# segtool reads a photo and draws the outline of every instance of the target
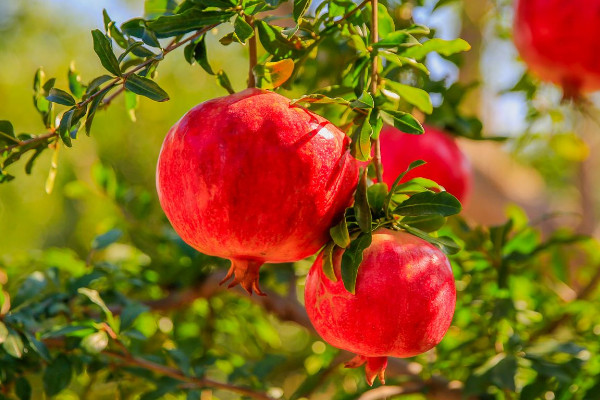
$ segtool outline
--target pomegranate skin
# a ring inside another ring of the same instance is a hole
[[[207,101],[194,107],[173,126],[165,138],[158,160],[156,182],[160,204],[175,230],[186,243],[203,253],[230,259],[233,263],[225,280],[234,277],[230,286],[239,283],[250,293],[262,294],[258,286],[258,270],[264,262],[292,262],[311,256],[329,240],[329,227],[338,222],[352,201],[358,178],[358,167],[348,151],[349,139],[327,120],[303,108],[292,105],[288,99],[275,93],[258,89],[247,89],[239,93]]]
[[[470,194],[472,185],[472,171],[470,162],[457,145],[453,137],[446,133],[430,126],[425,126],[425,133],[421,135],[413,135],[402,132],[391,126],[384,126],[380,135],[381,150],[383,169],[383,180],[390,188],[397,176],[404,172],[411,162],[421,159],[428,163],[412,170],[403,178],[402,182],[419,177],[430,179],[441,185],[461,202],[466,203]]]
[[[600,0],[519,0],[516,6],[513,30],[515,44],[521,56],[534,74],[547,81],[553,82],[562,86],[566,97],[577,97],[583,92],[600,90],[600,56],[597,51],[597,42],[600,35]]]
[[[377,375],[383,380],[387,357],[410,357],[429,350],[441,341],[452,321],[456,299],[456,293],[453,275],[448,259],[439,249],[425,241],[407,233],[382,228],[374,232],[371,245],[364,251],[356,282],[355,294],[349,293],[344,287],[340,273],[342,250],[334,254],[334,270],[338,281],[333,283],[323,272],[323,256],[319,254],[307,276],[305,291],[305,305],[312,324],[324,340],[334,346],[358,354],[346,367],[356,367],[366,362],[367,382],[371,385]]]

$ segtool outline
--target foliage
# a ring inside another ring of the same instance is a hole
[[[107,217],[100,233],[85,245],[48,246],[24,255],[5,255],[0,258],[0,397],[26,399],[46,396],[102,398],[204,398],[310,398],[319,394],[332,399],[358,398],[369,389],[359,372],[338,368],[350,356],[323,343],[314,335],[301,304],[301,289],[311,260],[264,268],[261,286],[268,289],[268,298],[252,298],[217,286],[227,264],[222,260],[197,253],[178,238],[162,215],[150,183],[137,184],[104,162],[91,168],[91,178],[69,177],[63,195],[75,210],[100,198]],[[379,38],[373,37],[370,3],[335,0],[314,4],[309,1],[145,0],[145,16],[118,24],[104,11],[104,26],[93,30],[89,42],[104,72],[85,81],[71,64],[63,87],[39,69],[33,79],[34,106],[43,121],[38,135],[27,134],[7,120],[0,121],[0,182],[18,181],[17,164],[32,174],[34,162],[48,150],[53,154],[45,190],[51,193],[57,174],[59,147],[84,146],[80,133],[107,134],[95,126],[96,116],[124,93],[126,110],[134,120],[141,96],[159,102],[175,99],[179,93],[163,90],[157,70],[181,46],[184,59],[231,93],[235,85],[223,68],[209,35],[218,27],[220,46],[259,47],[259,56],[251,77],[259,86],[279,90],[330,119],[353,138],[352,153],[367,162],[384,122],[412,134],[423,133],[420,116],[469,140],[507,139],[484,137],[480,120],[461,111],[461,103],[471,84],[430,79],[427,58],[432,51],[458,66],[469,46],[463,39],[443,40],[433,31],[393,11],[416,2],[392,2],[378,5]],[[388,386],[409,388],[413,398],[520,398],[593,399],[598,390],[600,366],[597,360],[600,326],[595,289],[600,281],[597,241],[562,229],[543,234],[518,207],[510,208],[506,224],[489,227],[477,225],[460,218],[461,204],[434,182],[419,178],[400,183],[401,175],[392,187],[368,182],[378,173],[376,159],[362,174],[354,206],[346,210],[346,218],[331,230],[331,240],[325,247],[326,261],[336,247],[346,248],[342,268],[343,283],[352,292],[362,255],[372,231],[384,225],[402,229],[436,244],[450,255],[458,288],[457,310],[451,330],[437,349],[407,361],[396,359],[388,374]],[[539,86],[527,77],[514,88],[534,95]],[[278,22],[283,15],[289,23],[285,29]],[[326,272],[333,276],[331,262],[325,263]],[[458,2],[439,1],[439,8]],[[574,158],[564,162],[572,169]],[[409,168],[420,168],[416,160]]]

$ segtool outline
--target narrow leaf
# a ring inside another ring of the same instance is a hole
[[[342,256],[341,267],[341,275],[344,286],[350,293],[355,294],[357,274],[358,274],[358,269],[363,259],[363,251],[371,244],[372,236],[370,232],[366,233],[363,232],[350,244],[349,248],[345,250]]]
[[[406,102],[416,107],[422,111],[427,114],[431,114],[433,110],[433,106],[430,97],[428,93],[422,89],[407,85],[396,82],[389,80],[385,80],[385,86],[402,97]]]
[[[330,229],[330,235],[336,245],[342,248],[347,248],[350,243],[350,237],[347,225],[346,219],[343,217],[341,222]]]
[[[337,282],[337,278],[335,274],[333,262],[333,253],[336,246],[334,242],[328,242],[328,243],[323,250],[322,254],[323,262],[323,272],[328,278],[334,282]]]
[[[416,160],[410,164],[406,170],[397,177],[391,187],[385,200],[384,207],[385,212],[387,217],[389,217],[389,206],[393,195],[397,187],[406,174],[413,169],[425,164],[425,161],[421,160]]]
[[[121,73],[118,61],[114,53],[113,53],[111,41],[98,29],[92,31],[93,42],[94,50],[96,53],[105,69],[117,76],[121,76]]]
[[[54,88],[49,89],[49,95],[45,97],[48,100],[55,103],[68,106],[74,106],[76,103],[75,99],[68,93],[60,89]]]
[[[71,381],[72,373],[71,363],[65,355],[61,354],[46,367],[43,377],[44,390],[48,396],[53,396],[57,394],[67,387]]]
[[[436,52],[444,56],[449,56],[458,53],[470,50],[471,46],[466,41],[462,39],[446,40],[437,38],[433,38],[423,43],[422,46],[416,46],[405,50],[402,54],[403,56],[419,60],[423,58],[431,52]]]
[[[405,112],[394,110],[381,110],[383,111],[391,116],[394,120],[394,126],[403,132],[411,134],[424,134],[424,129],[419,121],[414,118],[411,114]]]
[[[371,232],[372,217],[368,200],[367,189],[367,169],[365,168],[363,172],[359,181],[357,189],[355,195],[355,201],[354,208],[355,214],[358,224],[360,228],[363,232]]]
[[[293,13],[294,20],[297,22],[302,18],[310,6],[311,0],[294,0]]]
[[[238,16],[234,23],[234,31],[237,36],[242,43],[245,43],[247,39],[251,38],[254,34],[254,30],[251,25],[247,23],[243,17]]]
[[[234,94],[235,92],[227,75],[223,70],[219,70],[217,74],[217,80],[220,86],[227,90],[230,94]]]
[[[445,217],[457,214],[461,211],[461,204],[454,196],[449,193],[444,191],[439,193],[436,193],[429,191],[418,193],[413,195],[398,206],[393,212],[399,215],[407,216],[438,215]]]
[[[374,101],[372,96],[368,92],[364,91],[363,92],[359,98],[358,98],[349,105],[354,108],[364,109],[373,108],[374,106]]]
[[[151,21],[147,24],[148,28],[155,32],[157,37],[162,38],[176,36],[197,30],[210,25],[217,24],[228,21],[234,14],[233,12],[217,11],[211,11],[201,10],[197,8],[191,8],[180,14],[169,16],[162,16],[155,20]]]
[[[259,64],[255,66],[253,70],[258,86],[264,89],[273,89],[279,87],[291,77],[294,69],[294,62],[290,59],[285,59],[275,62],[268,62],[263,65]]]
[[[460,250],[460,248],[452,238],[444,236],[440,237],[434,237],[429,235],[425,232],[417,228],[402,223],[398,224],[405,230],[410,233],[436,246],[442,250],[446,254],[450,255],[458,253]]]
[[[130,91],[137,94],[147,97],[154,101],[161,102],[169,100],[169,96],[157,83],[150,79],[140,76],[136,74],[132,74],[127,77],[125,81],[125,88]]]

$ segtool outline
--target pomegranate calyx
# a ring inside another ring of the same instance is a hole
[[[381,383],[381,384],[385,384],[385,370],[387,366],[387,357],[368,357],[360,355],[356,355],[353,359],[345,363],[345,368],[356,368],[366,363],[365,370],[366,380],[369,386],[372,386],[376,377],[378,377]]]
[[[222,285],[232,278],[234,279],[229,283],[228,288],[231,288],[239,284],[251,295],[255,292],[258,296],[266,296],[266,294],[260,290],[259,283],[259,270],[263,263],[262,261],[247,259],[230,258],[231,266],[226,276],[219,284]]]

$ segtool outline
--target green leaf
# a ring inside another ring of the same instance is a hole
[[[121,73],[118,61],[112,49],[112,43],[101,31],[96,29],[92,31],[93,43],[94,50],[96,53],[105,69],[117,76],[121,76]]]
[[[349,105],[350,103],[349,101],[339,97],[332,98],[320,93],[313,93],[315,94],[304,95],[297,99],[291,101],[291,104],[303,103],[316,104],[336,104]]]
[[[125,81],[125,88],[130,91],[137,94],[144,96],[154,101],[161,102],[169,100],[169,96],[157,83],[150,79],[140,76],[136,74],[132,74],[127,77]]]
[[[274,61],[286,58],[296,58],[298,51],[293,43],[282,35],[281,28],[273,26],[261,20],[256,20],[256,27],[258,31],[259,40],[266,51],[274,56]]]
[[[109,91],[108,87],[95,96],[91,103],[90,103],[85,124],[86,133],[89,137],[91,131],[91,127],[98,107],[102,103],[103,99]]]
[[[371,158],[371,136],[373,132],[371,125],[369,123],[369,119],[367,116],[362,122],[354,131],[352,136],[351,151],[353,157],[360,161],[369,161]]]
[[[219,24],[227,21],[236,13],[221,11],[212,11],[200,10],[196,8],[191,8],[182,13],[170,16],[162,16],[155,20],[151,21],[147,24],[148,28],[155,32],[157,37],[162,38],[180,35],[197,30],[215,24]]]
[[[405,30],[396,30],[398,31],[391,32],[376,43],[372,45],[375,48],[386,48],[403,47],[420,46],[420,43],[411,35]]]
[[[405,50],[402,54],[403,56],[419,60],[423,58],[431,52],[436,52],[444,56],[449,56],[458,53],[470,50],[471,46],[466,41],[462,39],[446,40],[437,38],[433,38],[423,43],[422,46],[416,46]]]
[[[200,39],[190,44],[184,49],[184,53],[189,63],[192,64],[194,60],[208,73],[211,75],[215,75],[208,61],[207,55],[207,51],[205,39],[205,34]]]
[[[354,108],[365,109],[373,108],[374,106],[374,101],[372,96],[368,92],[364,91],[363,92],[360,97],[359,97],[349,105]]]
[[[430,98],[429,93],[419,88],[414,87],[389,80],[385,80],[385,86],[402,97],[406,102],[416,107],[422,111],[427,114],[431,114],[433,110],[433,106]]]
[[[24,345],[21,338],[19,334],[11,329],[9,329],[9,333],[8,335],[2,344],[2,346],[6,352],[10,355],[15,358],[21,358],[23,355]]]
[[[403,132],[411,134],[420,134],[424,133],[424,129],[419,121],[414,118],[411,114],[405,112],[394,110],[382,110],[393,118],[395,127]]]
[[[409,165],[406,170],[397,177],[391,187],[385,200],[384,207],[384,212],[386,213],[386,217],[389,217],[389,206],[393,195],[400,182],[404,177],[407,173],[413,169],[425,164],[425,161],[421,160],[416,160]]]
[[[91,354],[97,354],[103,351],[108,345],[109,339],[107,333],[104,331],[98,331],[87,336],[82,339],[81,343],[81,347],[86,351]]]
[[[333,252],[336,246],[334,242],[328,242],[328,243],[323,250],[322,254],[323,262],[323,271],[326,276],[333,282],[337,282],[337,278],[335,275],[333,261]]]
[[[387,184],[382,182],[371,185],[367,190],[367,195],[369,204],[372,210],[376,213],[382,211],[384,206],[386,197],[388,193]]]
[[[235,92],[227,75],[223,70],[219,70],[216,76],[218,82],[220,86],[227,90],[229,94],[234,94]]]
[[[123,234],[122,230],[116,229],[112,229],[103,234],[97,236],[93,239],[92,244],[92,249],[97,250],[101,250],[107,247],[121,238]]]
[[[413,195],[398,206],[394,211],[394,213],[405,216],[438,215],[445,217],[460,213],[461,209],[461,204],[454,196],[447,192],[433,193],[435,192],[426,191]]]
[[[52,88],[49,92],[48,96],[46,96],[46,100],[59,104],[69,106],[74,106],[76,103],[75,99],[68,93],[60,89]]]
[[[58,129],[59,135],[64,144],[68,147],[72,147],[72,142],[70,132],[70,128],[71,130],[73,116],[77,108],[73,107],[67,111],[62,115]]]
[[[436,246],[442,250],[445,254],[450,255],[458,253],[460,250],[460,248],[452,238],[444,236],[438,237],[434,237],[419,229],[408,225],[403,223],[397,224],[403,229],[412,234]]]
[[[43,377],[44,390],[48,396],[53,396],[57,394],[67,387],[71,381],[72,373],[71,363],[65,355],[61,354],[47,366],[44,372]]]
[[[298,22],[304,15],[310,6],[311,0],[294,0],[293,11],[293,17],[296,22]]]
[[[85,88],[81,81],[80,74],[75,70],[73,62],[71,64],[68,71],[69,89],[73,95],[77,98],[81,98],[85,92]]]
[[[370,124],[372,128],[371,138],[374,140],[378,140],[381,130],[382,130],[384,121],[383,120],[380,116],[380,113],[378,109],[374,108],[371,112],[368,119]]]
[[[330,229],[330,235],[336,245],[342,248],[347,248],[350,243],[350,237],[345,217],[340,221],[341,222]]]
[[[372,240],[372,236],[370,232],[363,232],[350,244],[349,248],[345,250],[342,256],[341,267],[341,272],[342,280],[347,291],[355,295],[356,281],[359,267],[363,259],[363,253],[366,248],[370,246]]]
[[[121,330],[125,330],[132,326],[138,316],[150,309],[148,307],[140,303],[132,302],[125,307],[120,315],[120,326]]]
[[[15,392],[17,396],[20,400],[30,400],[31,398],[32,393],[32,389],[30,384],[28,380],[23,376],[20,377],[15,380]]]
[[[359,181],[357,189],[355,195],[355,202],[353,207],[355,212],[356,219],[360,228],[363,232],[371,232],[372,228],[372,217],[368,200],[367,189],[367,169],[365,168],[363,172]]]
[[[136,116],[135,112],[137,108],[139,96],[134,93],[127,90],[126,90],[124,94],[125,98],[125,106],[129,116],[132,121],[132,122],[136,122]]]
[[[46,361],[50,361],[51,357],[49,352],[48,349],[44,343],[38,340],[31,334],[25,331],[25,335],[30,344],[30,346],[42,359]]]
[[[144,17],[147,19],[153,19],[163,15],[172,15],[178,4],[175,0],[144,0]]]
[[[245,43],[247,39],[251,38],[254,34],[254,30],[251,25],[247,23],[243,17],[239,16],[235,19],[234,26],[234,31],[237,36],[242,43]]]
[[[88,85],[86,90],[86,94],[88,95],[92,93],[103,84],[113,79],[114,78],[108,75],[102,75],[98,77],[93,79]]]
[[[446,218],[440,215],[430,214],[431,215],[410,216],[403,218],[401,222],[421,230],[425,232],[433,232],[438,230],[446,223]]]
[[[99,306],[106,315],[112,315],[112,313],[108,308],[105,303],[100,296],[98,292],[98,291],[87,288],[78,288],[77,292],[85,296],[92,302]]]
[[[20,143],[20,141],[15,137],[14,130],[12,123],[9,121],[4,120],[0,120],[0,143],[5,143],[9,144],[14,143]]]

